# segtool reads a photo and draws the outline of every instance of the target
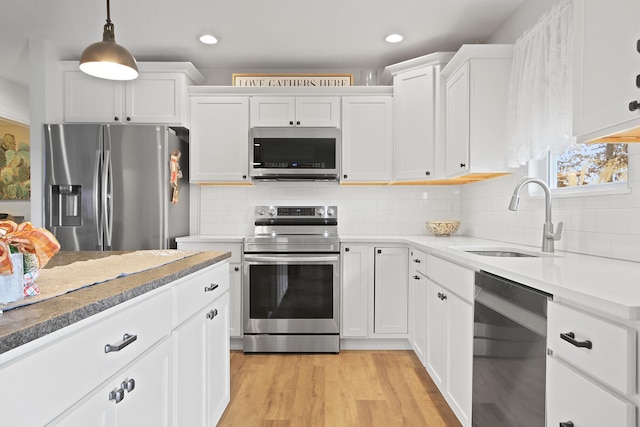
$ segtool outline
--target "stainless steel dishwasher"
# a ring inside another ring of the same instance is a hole
[[[547,304],[550,295],[486,272],[476,272],[475,285],[472,416],[472,425],[479,427],[507,426],[530,427],[545,427],[546,330]]]

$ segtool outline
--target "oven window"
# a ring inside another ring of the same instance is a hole
[[[250,265],[250,319],[333,319],[333,265],[303,264],[294,264],[292,265]]]

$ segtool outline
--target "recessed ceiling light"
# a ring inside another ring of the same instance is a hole
[[[402,41],[403,40],[403,36],[399,34],[390,34],[385,37],[385,41],[389,43],[398,43]]]
[[[218,41],[216,37],[212,35],[208,34],[201,35],[199,39],[202,43],[212,45],[217,43]]]

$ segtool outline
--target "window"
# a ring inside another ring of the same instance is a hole
[[[580,144],[570,148],[560,156],[549,156],[551,160],[549,167],[549,183],[551,188],[581,187],[626,182],[628,170],[628,155],[627,144],[595,143],[591,144]]]

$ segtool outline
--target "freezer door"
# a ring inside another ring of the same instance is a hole
[[[105,157],[110,158],[106,180],[107,188],[107,235],[105,239],[105,250],[132,250],[165,248],[167,239],[166,222],[166,208],[169,191],[169,160],[166,143],[167,129],[163,126],[125,125],[105,125]]]
[[[53,233],[61,244],[61,251],[102,250],[101,216],[99,207],[100,191],[99,181],[101,156],[101,125],[89,124],[73,125],[52,124],[44,125],[45,141],[45,227]]]

